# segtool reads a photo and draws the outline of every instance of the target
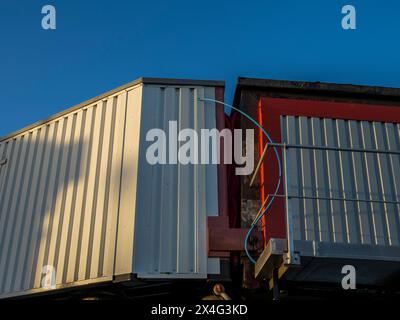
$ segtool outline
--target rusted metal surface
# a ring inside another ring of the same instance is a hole
[[[249,228],[228,228],[226,220],[210,217],[208,218],[209,236],[209,250],[214,252],[219,251],[228,251],[226,252],[235,251],[244,251],[244,240]],[[253,233],[251,242],[252,246],[252,249],[260,249],[262,246],[262,237],[261,233],[257,231]]]

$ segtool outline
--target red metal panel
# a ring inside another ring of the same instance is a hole
[[[240,178],[234,174],[235,170],[235,164],[228,165],[221,162],[218,166],[218,188],[219,216],[215,217],[208,217],[208,245],[210,257],[229,257],[231,251],[244,251],[244,240],[249,229],[240,229],[240,212],[236,204],[239,200],[240,188],[239,190]],[[234,114],[230,119],[225,115],[223,105],[217,105],[216,112],[216,124],[219,131],[226,128],[233,130],[235,127],[236,116]],[[223,88],[216,88],[215,96],[216,100],[223,101],[224,97]],[[259,240],[257,243],[261,244],[262,234],[254,231],[253,236]],[[220,144],[220,154],[224,155],[224,144]]]
[[[282,115],[326,118],[348,120],[373,121],[395,123],[400,123],[400,107],[392,106],[352,103],[327,101],[274,98],[265,97],[260,99],[258,107],[259,121],[270,135],[273,141],[277,143],[281,142],[281,122],[280,120]],[[265,240],[265,244],[272,238],[286,238],[284,210],[284,202],[282,198],[277,198],[269,211],[262,221]],[[278,177],[278,165],[273,151],[269,150],[267,155],[261,167],[260,178],[263,183],[260,192],[262,202],[268,194],[274,193]],[[280,194],[284,194],[281,186]],[[263,148],[260,151],[262,154]]]
[[[270,238],[285,238],[285,225],[283,217],[284,207],[284,199],[280,198],[276,198],[266,215],[262,219],[262,226],[264,238],[264,245],[265,247]],[[260,186],[261,202],[263,204],[268,194],[272,194],[275,192],[279,176],[278,165],[273,149],[269,150],[261,167],[260,168]],[[262,99],[258,106],[258,121],[265,129],[269,134],[272,140],[275,142],[281,141],[281,136],[279,116],[270,114],[270,110],[266,109],[266,105]],[[263,153],[265,142],[264,136],[261,130],[259,130],[260,148],[260,155]],[[279,194],[283,193],[282,185],[279,190]],[[281,150],[278,150],[280,155],[281,157]]]
[[[232,194],[228,194],[228,190],[234,193],[232,189],[228,187],[231,171],[235,169],[230,165],[224,164],[222,160],[218,167],[218,202],[219,208],[217,217],[208,217],[208,241],[209,257],[230,257],[230,252],[236,250],[240,251],[244,250],[244,239],[248,229],[237,229],[233,228],[236,221],[240,222],[239,211],[230,209],[233,208],[232,203],[234,200]],[[226,128],[233,129],[231,124],[224,112],[224,106],[221,104],[217,104],[216,109],[216,125],[218,130],[220,131]],[[216,88],[215,99],[219,101],[224,101],[224,93],[223,88]],[[224,155],[224,144],[220,143],[220,154]]]

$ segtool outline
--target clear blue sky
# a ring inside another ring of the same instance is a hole
[[[111,1],[45,0],[1,0],[0,5],[0,136],[48,116],[141,76],[196,78],[201,79],[219,79],[227,81],[226,96],[229,103],[232,97],[236,78],[242,76],[293,80],[320,81],[400,87],[400,2],[395,0],[353,0],[349,1],[317,0],[208,1],[141,1],[115,0]],[[57,12],[57,28],[54,32],[41,29],[41,7],[47,4],[55,5]],[[357,30],[342,30],[341,25],[341,7],[346,4],[355,5],[357,12]]]

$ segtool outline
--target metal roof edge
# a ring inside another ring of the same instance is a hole
[[[46,296],[54,294],[61,294],[68,290],[81,289],[81,288],[110,283],[113,281],[113,276],[104,276],[100,277],[86,280],[80,280],[73,282],[65,284],[58,284],[55,289],[49,289],[41,287],[39,288],[30,289],[22,291],[0,294],[0,300],[9,300],[13,299],[13,300],[30,298],[35,295],[38,296]]]
[[[140,81],[139,83],[151,84],[168,85],[197,86],[202,86],[221,87],[225,87],[225,81],[219,80],[203,80],[189,79],[161,78],[143,77],[138,79],[135,81]]]
[[[262,91],[279,91],[303,93],[312,92],[324,95],[336,95],[334,94],[369,98],[392,100],[396,101],[400,99],[400,88],[376,86],[332,83],[315,81],[316,82],[299,81],[281,80],[257,78],[238,77],[234,95],[234,104],[240,103],[240,91],[248,89],[254,89]]]
[[[45,124],[51,121],[64,115],[68,114],[93,103],[104,98],[140,84],[156,84],[160,85],[197,86],[222,87],[225,87],[225,81],[215,80],[205,80],[185,79],[163,78],[141,77],[137,79],[101,94],[78,104],[68,108],[49,117],[43,120],[40,120],[32,124],[12,132],[0,138],[0,142],[7,140],[24,132]]]

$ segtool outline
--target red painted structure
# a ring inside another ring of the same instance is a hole
[[[282,98],[262,97],[259,100],[257,112],[258,116],[258,120],[270,135],[275,144],[283,142],[281,136],[281,116],[295,116],[314,117],[335,119],[400,123],[400,108],[395,106],[341,102],[318,100],[311,100]],[[268,213],[263,217],[262,224],[263,226],[264,244],[265,246],[270,238],[286,238],[284,208],[284,198],[276,198]],[[274,152],[269,149],[260,169],[260,196],[263,203],[267,195],[275,193],[278,176],[278,164]],[[260,148],[261,155],[266,142],[261,130],[259,130]],[[284,194],[282,186],[279,191],[279,194]],[[282,157],[281,150],[279,149],[280,156]]]
[[[235,166],[222,163],[218,165],[218,191],[219,213],[218,217],[208,217],[208,240],[209,256],[213,257],[230,258],[230,251],[244,251],[244,242],[248,229],[244,229],[240,228],[240,195],[236,190],[240,190],[238,184],[241,182],[234,176]],[[220,131],[226,128],[234,129],[234,120],[225,115],[223,104],[217,104],[216,113],[216,119],[217,129]],[[224,93],[223,88],[216,88],[215,99],[219,101],[224,101]],[[224,154],[224,144],[220,143],[220,154]],[[262,236],[256,231],[254,236],[260,238]]]

